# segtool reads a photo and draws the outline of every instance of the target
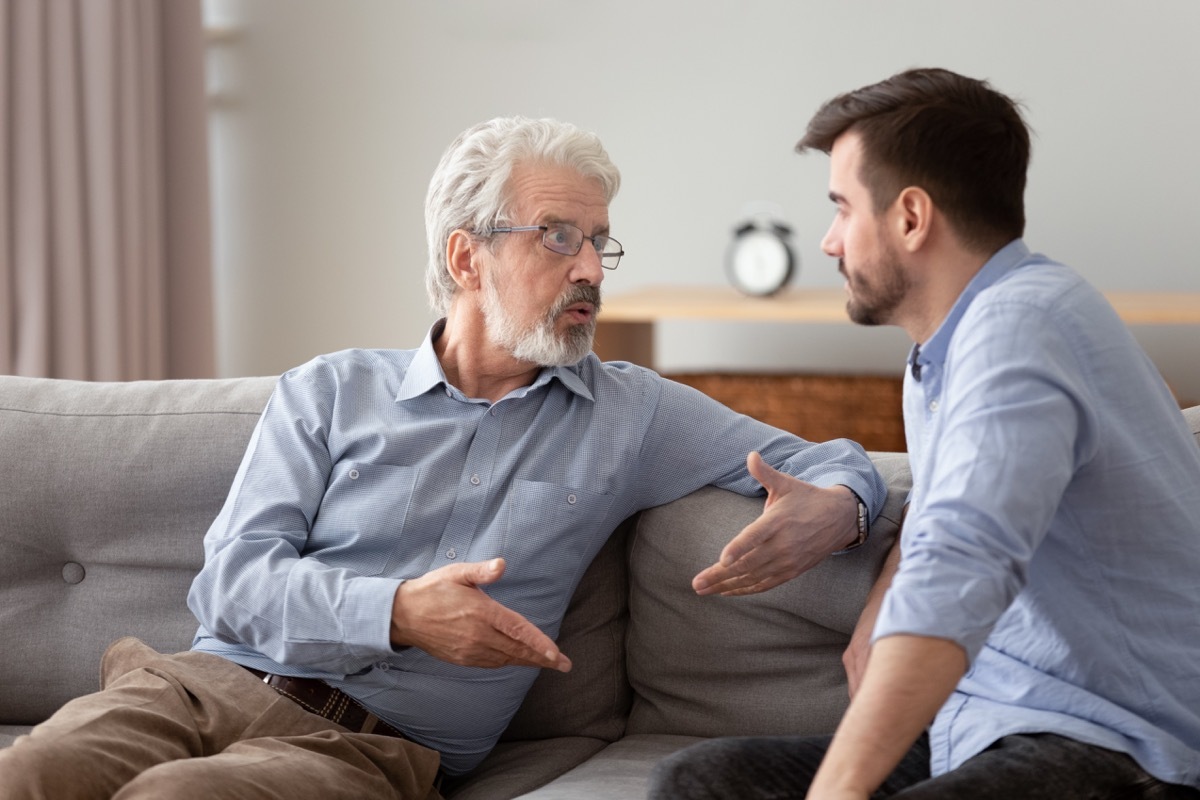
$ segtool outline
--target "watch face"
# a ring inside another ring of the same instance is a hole
[[[746,231],[737,236],[731,244],[728,260],[729,278],[739,290],[752,295],[771,295],[784,286],[790,278],[793,267],[792,254],[786,243],[773,231],[755,229]]]

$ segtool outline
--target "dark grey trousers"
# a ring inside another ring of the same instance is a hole
[[[984,800],[1200,800],[1200,790],[1164,783],[1150,776],[1127,755],[1050,734],[1006,736],[952,772],[930,778],[928,738],[923,735],[872,798],[894,798],[906,800],[945,800],[957,797]],[[658,764],[651,777],[648,800],[802,800],[832,738],[826,737],[741,737],[713,739],[679,751]]]

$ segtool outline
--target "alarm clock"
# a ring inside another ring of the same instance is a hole
[[[797,268],[797,260],[790,242],[791,230],[787,225],[773,220],[755,220],[739,225],[734,231],[734,236],[727,250],[725,264],[728,278],[735,288],[749,296],[766,297],[775,294],[788,284]]]

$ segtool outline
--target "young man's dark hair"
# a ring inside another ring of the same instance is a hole
[[[877,213],[888,207],[904,187],[918,185],[927,191],[967,244],[988,253],[1023,235],[1025,220],[1023,198],[1030,155],[1030,136],[1017,104],[984,82],[941,69],[914,69],[831,99],[816,112],[796,149],[830,152],[836,139],[851,128],[861,136],[865,157],[862,181],[870,189]]]

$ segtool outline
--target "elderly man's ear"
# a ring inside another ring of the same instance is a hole
[[[447,261],[449,273],[455,282],[464,290],[477,290],[480,286],[480,277],[478,269],[479,246],[465,230],[457,229],[450,234],[447,244]]]

